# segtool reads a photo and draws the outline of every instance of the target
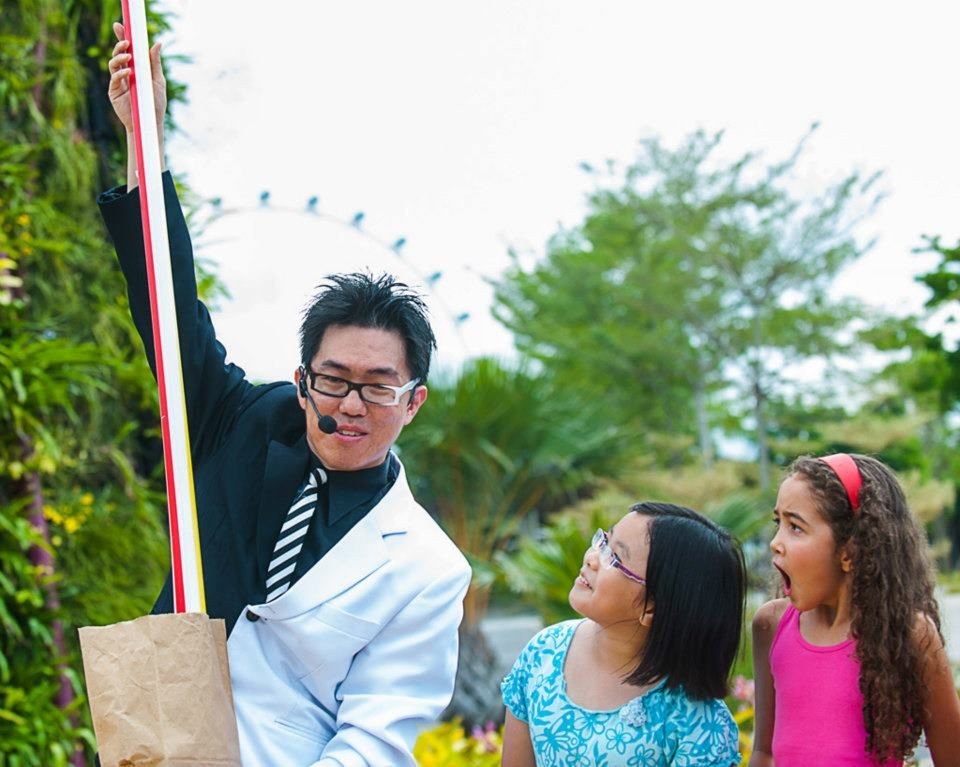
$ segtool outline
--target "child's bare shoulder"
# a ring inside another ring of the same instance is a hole
[[[755,635],[762,634],[760,635],[772,636],[776,629],[783,615],[790,603],[789,599],[783,598],[770,600],[760,607],[755,614],[752,623],[753,630]]]
[[[913,629],[913,639],[917,647],[925,654],[934,654],[944,648],[942,633],[934,621],[933,617],[921,611],[916,611]]]

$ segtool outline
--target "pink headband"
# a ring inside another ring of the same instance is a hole
[[[854,460],[849,454],[839,453],[820,458],[820,460],[829,466],[840,480],[846,492],[855,515],[859,507],[859,493],[862,486],[862,476]]]

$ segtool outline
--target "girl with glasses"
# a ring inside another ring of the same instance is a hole
[[[739,647],[745,595],[745,567],[739,545],[729,534],[693,510],[670,504],[648,502],[637,504],[608,531],[597,530],[570,591],[569,604],[584,617],[546,627],[530,641],[501,685],[507,712],[503,751],[503,767],[548,767],[602,765],[609,767],[728,767],[739,763],[737,726],[722,699],[727,694],[730,671]]]

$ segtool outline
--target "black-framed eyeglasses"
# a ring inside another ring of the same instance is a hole
[[[319,394],[339,398],[346,398],[351,391],[356,391],[363,402],[385,406],[394,406],[398,405],[403,394],[415,388],[419,381],[417,377],[400,386],[395,386],[379,383],[357,383],[339,377],[318,373],[309,368],[304,368],[305,373],[309,376],[311,389]]]
[[[591,548],[598,551],[600,564],[607,569],[614,568],[618,570],[628,578],[640,584],[646,584],[646,579],[633,572],[623,565],[618,556],[610,547],[607,534],[604,530],[598,529],[594,535],[591,542]]]

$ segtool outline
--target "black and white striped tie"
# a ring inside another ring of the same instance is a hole
[[[271,601],[286,592],[292,584],[298,555],[303,545],[316,505],[318,494],[318,485],[323,484],[327,481],[327,474],[321,467],[311,471],[307,483],[290,508],[281,529],[268,567],[266,583],[267,594],[266,601]]]

